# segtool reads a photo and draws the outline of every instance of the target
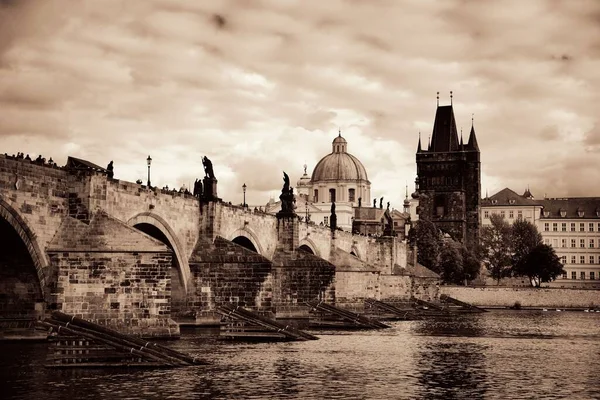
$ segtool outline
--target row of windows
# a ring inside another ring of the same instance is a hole
[[[509,219],[513,219],[515,218],[515,214],[512,210],[508,212],[508,217]],[[523,219],[523,212],[521,211],[517,211],[517,219]],[[490,215],[490,212],[488,211],[484,211],[484,218],[489,219]],[[500,213],[499,213],[501,217],[506,218],[506,212],[504,211],[500,211]]]
[[[590,271],[589,274],[589,280],[591,280],[600,279],[600,274],[596,275],[594,271]],[[585,271],[580,271],[579,278],[581,280],[586,280],[586,276],[588,276]],[[577,271],[571,271],[571,279],[576,281],[577,277]],[[567,279],[567,275],[566,273],[562,275],[562,279]]]
[[[581,248],[586,248],[586,239],[583,238],[579,239],[579,243],[577,243],[577,239],[571,238],[570,241],[565,238],[560,238],[560,247],[565,248],[569,247],[574,248],[578,247]],[[545,238],[544,241],[545,245],[550,245],[555,248],[559,247],[559,238],[552,238],[552,242],[550,238]],[[596,248],[596,241],[593,237],[587,240],[588,248]],[[579,246],[576,245],[579,244]]]
[[[571,255],[570,262],[570,264],[577,264],[577,256],[575,255]],[[579,257],[579,264],[585,264],[586,262],[586,256],[582,255],[580,256]],[[589,258],[589,264],[594,264],[596,263],[596,259],[594,255],[590,255]],[[567,264],[567,257],[568,256],[565,255],[561,256],[561,261],[563,265]],[[600,258],[597,260],[600,261]]]
[[[331,188],[330,190],[329,188],[329,202],[331,203],[336,202],[336,189]],[[348,201],[350,202],[354,202],[355,200],[355,190],[354,188],[350,188],[349,190],[348,188]],[[314,202],[318,202],[319,200],[319,193],[318,189],[314,189]]]
[[[595,232],[595,223],[591,222],[588,225],[588,232]],[[572,222],[569,227],[571,232],[575,232],[577,227],[576,223]],[[563,222],[560,227],[560,231],[565,232],[567,231],[567,223]],[[554,222],[552,225],[552,231],[556,232],[559,231],[558,223]],[[581,222],[583,223],[579,223],[579,232],[585,232],[585,223]],[[544,231],[550,231],[550,223],[545,221],[544,226]],[[600,231],[600,221],[597,225],[597,231]]]

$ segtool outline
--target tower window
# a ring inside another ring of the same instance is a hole
[[[318,190],[316,188],[314,191],[314,202],[318,202],[319,200],[318,194]]]
[[[445,196],[441,195],[436,195],[434,201],[435,215],[438,217],[443,217],[445,214],[445,204],[446,206]]]
[[[348,199],[350,202],[354,202],[355,200],[355,190],[354,188],[350,188],[348,192]]]
[[[329,198],[330,196],[329,202],[333,203],[334,202],[336,201],[336,189],[332,189],[334,188],[330,189],[329,190]]]

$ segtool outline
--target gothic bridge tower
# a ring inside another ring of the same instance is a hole
[[[479,211],[481,194],[480,175],[480,153],[472,120],[471,130],[467,144],[463,144],[462,135],[459,140],[452,104],[452,93],[450,91],[451,105],[439,106],[439,91],[438,101],[432,135],[426,149],[422,148],[420,136],[416,156],[417,169],[416,190],[419,200],[419,206],[417,210],[420,219],[427,219],[431,221],[442,231],[449,234],[453,239],[461,242],[470,249],[474,249],[479,240]]]

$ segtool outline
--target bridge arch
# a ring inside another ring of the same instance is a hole
[[[264,250],[259,240],[257,235],[251,229],[246,226],[246,227],[238,229],[228,235],[227,239],[233,242],[241,245],[251,250],[253,250],[243,244],[244,239],[250,242],[255,249],[258,254],[264,255]],[[240,240],[239,238],[245,238]]]
[[[129,219],[126,223],[130,226],[135,227],[141,231],[163,242],[168,241],[165,244],[173,250],[178,269],[179,278],[185,292],[187,294],[188,281],[191,275],[188,259],[180,242],[176,234],[165,220],[161,217],[155,214],[148,212],[142,212]],[[153,227],[161,233],[159,233],[147,226]],[[161,235],[165,237],[160,237]]]
[[[8,229],[12,228],[15,232],[7,232],[10,235],[16,233],[22,242],[33,264],[39,287],[39,293],[40,299],[48,300],[47,296],[49,292],[46,287],[46,280],[45,273],[48,263],[44,253],[39,245],[37,241],[36,235],[16,209],[15,209],[8,203],[4,199],[0,197],[0,219],[2,219],[2,224]],[[2,241],[5,242],[6,238],[2,236]],[[6,232],[1,232],[2,234],[0,237]]]
[[[302,239],[301,239],[299,243],[299,248],[301,248],[319,257],[320,257],[320,254],[318,250],[318,247],[310,238],[306,237]]]

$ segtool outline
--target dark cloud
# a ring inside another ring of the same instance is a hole
[[[599,138],[596,107],[600,100],[600,3],[594,1],[563,2],[506,0],[497,2],[464,1],[424,2],[416,0],[367,2],[338,0],[305,2],[288,0],[190,2],[167,0],[130,1],[118,0],[68,2],[64,0],[0,2],[0,135],[9,152],[36,151],[37,142],[47,153],[87,157],[102,165],[114,158],[121,178],[134,180],[144,175],[144,160],[151,151],[156,162],[156,182],[176,186],[194,179],[200,155],[209,155],[219,173],[220,197],[238,196],[241,183],[248,184],[250,202],[263,203],[280,188],[280,170],[285,170],[299,179],[305,161],[310,169],[328,152],[339,127],[348,139],[350,151],[364,162],[375,191],[399,204],[404,195],[399,181],[414,182],[414,156],[419,130],[425,142],[432,129],[437,90],[442,104],[449,103],[448,92],[453,89],[457,125],[468,133],[473,112],[482,156],[483,186],[523,190],[529,182],[536,191],[558,194],[592,193],[588,183],[597,178]]]

